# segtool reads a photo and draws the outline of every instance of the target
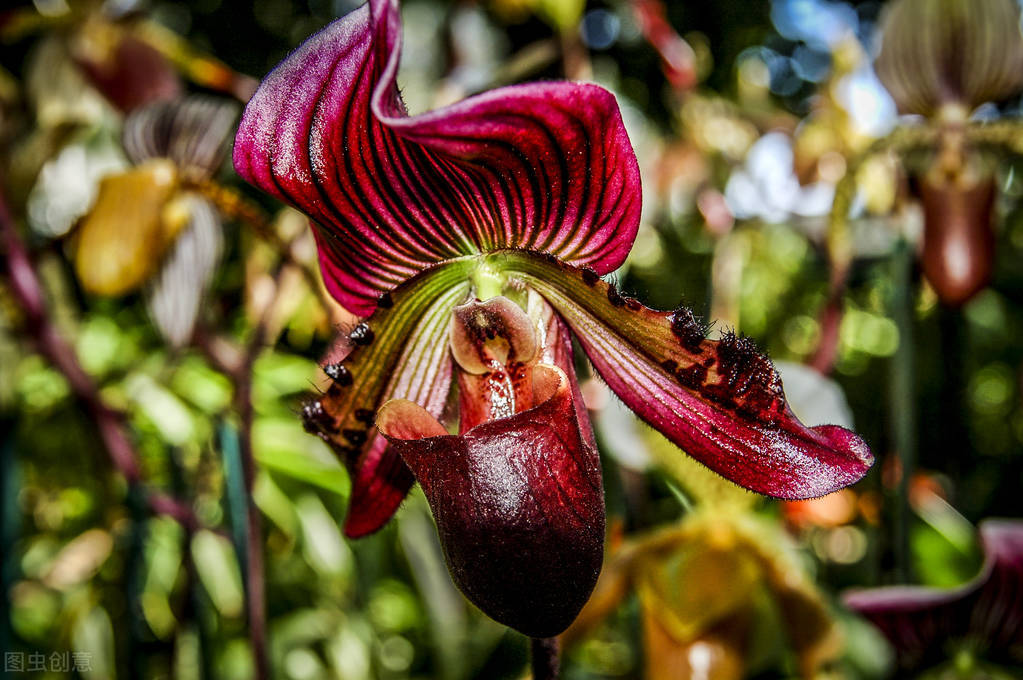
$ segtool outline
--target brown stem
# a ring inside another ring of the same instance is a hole
[[[560,643],[558,637],[548,638],[531,638],[531,660],[533,680],[558,680],[560,673]]]
[[[113,465],[132,484],[142,484],[143,478],[137,455],[127,433],[122,414],[109,407],[102,399],[95,383],[82,367],[72,346],[59,334],[50,317],[41,282],[8,210],[2,194],[0,192],[0,236],[12,292],[23,313],[27,330],[37,349],[66,379],[73,393],[83,406],[95,424]],[[171,517],[188,528],[198,528],[201,524],[187,503],[158,492],[147,493],[147,503],[153,512]]]

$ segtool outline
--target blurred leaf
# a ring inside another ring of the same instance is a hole
[[[191,440],[195,435],[193,416],[186,406],[171,392],[143,373],[133,373],[124,381],[125,390],[129,396],[138,406],[141,412],[158,430],[164,441],[172,445],[179,446]]]
[[[218,430],[219,440],[223,463],[232,539],[242,574],[248,575],[247,561],[249,544],[248,527],[250,509],[238,433],[234,427],[226,423],[222,423]]]
[[[428,616],[427,629],[438,652],[438,677],[444,680],[464,677],[468,664],[464,649],[469,636],[467,628],[467,608],[464,598],[456,589],[447,570],[440,543],[422,493],[417,493],[406,502],[406,508],[398,520],[399,537],[403,551],[411,567],[411,573]]]
[[[369,680],[371,668],[370,648],[368,643],[369,633],[365,626],[354,625],[350,624],[339,628],[336,635],[328,645],[328,655],[335,671],[341,680]]]
[[[297,515],[291,500],[278,486],[271,475],[261,471],[257,476],[253,491],[253,499],[260,511],[274,522],[277,526],[288,538],[293,540],[296,536],[299,528]]]
[[[148,535],[145,545],[145,572],[140,605],[147,624],[158,638],[167,639],[178,625],[170,605],[170,597],[181,570],[181,527],[170,518],[153,518],[148,523]]]
[[[111,554],[113,547],[113,538],[109,533],[100,529],[90,529],[68,542],[55,557],[43,576],[42,580],[47,586],[61,590],[82,582],[94,575]]]
[[[126,366],[135,359],[136,354],[135,349],[125,336],[123,331],[111,317],[96,314],[83,321],[75,338],[75,347],[84,369],[94,376],[102,377],[115,368]]]
[[[981,561],[979,550],[974,545],[972,551],[965,552],[961,547],[931,525],[918,522],[911,531],[910,540],[913,559],[913,567],[922,585],[948,588],[960,585],[975,577]]]
[[[284,396],[307,392],[313,387],[315,378],[319,376],[319,368],[316,363],[306,358],[284,353],[265,353],[257,360],[253,370],[254,389],[254,400],[260,412],[279,410]]]
[[[8,593],[10,623],[15,633],[24,640],[38,644],[45,643],[51,633],[52,627],[61,609],[61,597],[56,593],[33,581],[25,581],[16,582]]]
[[[21,401],[28,411],[45,411],[67,398],[70,392],[67,382],[63,375],[54,369],[41,357],[37,355],[30,355],[25,357],[19,362],[16,373],[16,383]]]
[[[201,530],[192,538],[191,547],[194,563],[201,582],[214,605],[221,614],[228,618],[236,618],[241,616],[244,602],[241,575],[232,544],[228,540],[207,530]]]
[[[253,444],[257,461],[266,468],[346,497],[350,489],[350,481],[347,473],[323,442],[305,432],[297,418],[275,418],[263,417],[256,420],[253,429]]]
[[[323,576],[336,577],[348,577],[354,565],[351,550],[346,542],[342,538],[337,524],[316,495],[304,494],[298,500],[295,505],[302,530],[303,542],[303,552],[310,566]]]
[[[216,414],[227,408],[231,402],[233,389],[230,380],[210,367],[202,360],[194,356],[188,356],[181,361],[170,381],[171,388],[179,395],[203,411],[208,414]]]
[[[81,675],[90,680],[115,680],[115,650],[113,626],[106,610],[100,606],[96,606],[79,615],[74,621],[72,633],[72,647],[75,652],[87,655],[88,663],[88,670],[83,670]]]
[[[892,648],[877,628],[864,620],[845,612],[838,612],[838,618],[845,641],[845,652],[842,660],[856,672],[856,677],[880,678],[888,677],[894,663],[894,654]]]

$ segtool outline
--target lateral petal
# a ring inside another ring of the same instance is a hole
[[[835,426],[805,427],[786,404],[781,382],[769,359],[758,352],[751,341],[730,334],[719,341],[706,340],[703,327],[687,309],[673,313],[652,311],[599,279],[596,273],[522,251],[504,251],[491,256],[492,265],[517,274],[525,284],[543,295],[576,335],[592,364],[612,390],[639,416],[704,465],[745,488],[773,497],[795,499],[821,496],[860,480],[874,462],[868,447],[854,432]]]
[[[345,528],[346,535],[353,538],[372,533],[388,521],[404,498],[413,481],[409,471],[372,424],[378,408],[388,399],[405,398],[424,405],[434,416],[440,415],[452,380],[447,335],[451,311],[467,294],[466,268],[471,265],[463,261],[452,261],[427,270],[381,298],[375,313],[352,328],[348,336],[350,349],[344,357],[323,367],[333,383],[322,396],[305,404],[301,412],[307,430],[318,435],[331,446],[347,467],[352,477],[352,493]]]
[[[903,668],[915,668],[944,659],[948,641],[972,642],[988,658],[1023,663],[1023,528],[1023,522],[1016,520],[986,520],[978,527],[985,554],[985,561],[979,574],[971,581],[957,588],[945,589],[917,586],[892,586],[847,592],[843,598],[844,604],[876,625],[896,649],[899,663]]]

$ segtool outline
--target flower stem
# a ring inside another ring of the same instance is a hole
[[[548,638],[531,638],[531,660],[533,680],[557,680],[560,674],[560,643],[557,637]]]
[[[899,342],[891,362],[889,407],[893,429],[893,437],[899,464],[899,475],[896,489],[892,532],[896,575],[898,582],[909,582],[911,578],[909,552],[909,484],[916,465],[916,423],[917,419],[915,395],[915,352],[913,332],[913,314],[912,273],[913,253],[908,244],[903,241],[898,244],[893,260],[893,295],[891,313],[899,334]]]

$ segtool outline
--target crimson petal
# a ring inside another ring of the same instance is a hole
[[[492,618],[533,637],[549,637],[560,633],[572,622],[588,598],[599,575],[603,555],[604,511],[600,466],[596,450],[587,444],[578,426],[569,380],[561,369],[541,364],[534,368],[534,393],[539,404],[515,415],[481,424],[460,436],[449,435],[427,411],[407,400],[388,401],[378,413],[377,424],[414,473],[429,501],[452,576],[467,597]]]
[[[578,269],[556,260],[520,251],[504,251],[490,256],[491,265],[516,275],[546,298],[573,331],[596,370],[629,408],[693,457],[719,474],[748,489],[773,497],[792,499],[819,497],[860,480],[874,462],[867,445],[854,433],[838,426],[805,427],[792,413],[785,400],[781,382],[769,359],[758,352],[752,341],[729,334],[719,341],[706,340],[705,329],[687,309],[674,313],[656,312],[621,294],[589,269]]]
[[[397,0],[374,0],[314,35],[267,76],[245,110],[236,139],[233,163],[242,177],[309,214],[316,222],[322,269],[331,293],[350,310],[363,316],[372,311],[377,296],[432,262],[504,247],[521,247],[552,253],[567,261],[591,266],[599,272],[609,272],[622,263],[635,237],[640,211],[640,184],[637,164],[613,95],[596,85],[560,82],[519,85],[498,89],[429,113],[407,117],[395,81],[399,59],[400,29]]]
[[[846,605],[875,624],[895,647],[900,665],[906,668],[915,668],[942,661],[948,651],[945,642],[969,642],[993,660],[1004,660],[1023,664],[1023,521],[988,520],[980,524],[980,535],[986,558],[980,574],[967,584],[955,589],[902,586],[883,587],[850,592],[843,597]]]

